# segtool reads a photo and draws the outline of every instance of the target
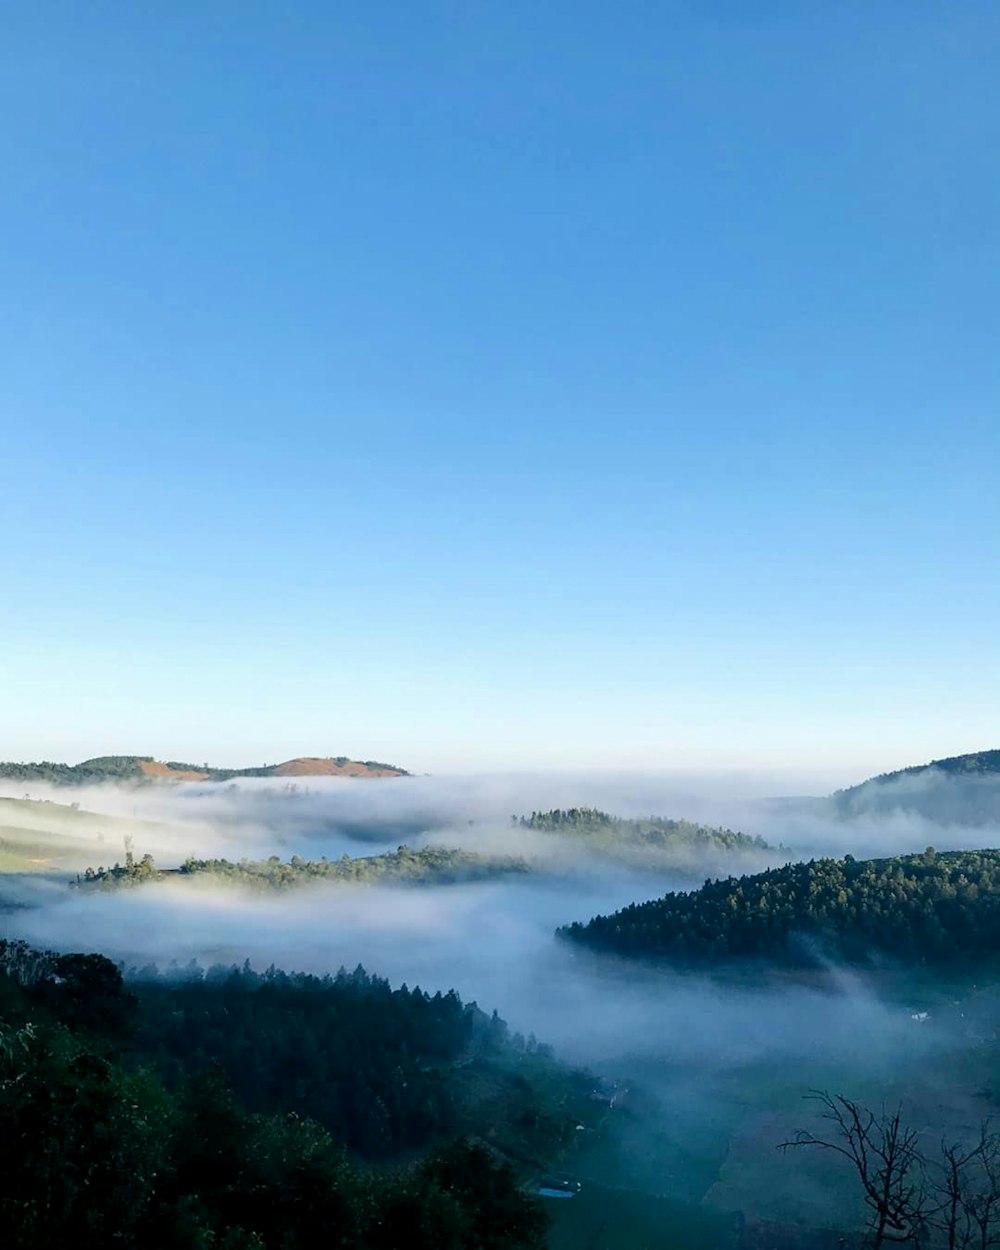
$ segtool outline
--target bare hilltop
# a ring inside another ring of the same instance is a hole
[[[151,756],[118,755],[97,757],[75,764],[51,762],[0,762],[0,779],[22,782],[45,782],[58,785],[195,781],[223,782],[241,778],[341,777],[360,778],[377,778],[407,776],[407,771],[393,765],[373,760],[356,760],[345,756],[327,757],[302,756],[279,763],[243,768],[220,768],[209,765],[157,760]]]

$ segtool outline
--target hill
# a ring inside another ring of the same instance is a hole
[[[517,826],[562,839],[570,847],[579,846],[599,855],[622,859],[670,860],[681,867],[686,861],[703,866],[706,858],[737,855],[758,857],[757,867],[787,848],[772,846],[758,836],[751,837],[724,827],[711,827],[684,820],[652,816],[634,819],[621,818],[590,806],[537,812],[513,820]]]
[[[896,812],[920,817],[938,824],[967,825],[1000,824],[1000,749],[953,756],[875,776],[857,785],[836,792],[826,801],[835,816],[844,819],[889,815]]]
[[[814,965],[829,955],[849,962],[865,962],[875,955],[917,963],[993,954],[1000,951],[1000,850],[939,853],[930,848],[922,854],[855,862],[852,856],[791,864],[750,876],[711,881],[691,893],[675,893],[559,930],[561,936],[597,949],[630,956],[661,958],[680,963],[716,963],[752,959],[798,965]]]
[[[231,769],[173,761],[159,761],[150,756],[127,755],[97,757],[72,765],[47,761],[25,763],[0,761],[0,779],[26,783],[41,782],[56,785],[90,785],[110,782],[136,784],[161,780],[172,781],[227,781],[242,778],[333,776],[366,778],[407,776],[406,770],[375,760],[358,761],[347,757],[300,757],[277,764]]]
[[[85,889],[114,889],[160,881],[200,879],[214,883],[235,884],[255,889],[280,890],[321,882],[398,885],[454,884],[493,879],[505,874],[527,874],[532,869],[526,860],[508,856],[492,856],[452,848],[428,847],[415,851],[404,845],[393,851],[374,856],[353,858],[345,854],[337,859],[305,860],[295,855],[286,864],[276,855],[261,861],[188,858],[179,869],[158,870],[151,855],[145,855],[138,861],[127,851],[125,866],[117,863],[112,867],[87,868],[76,884]]]
[[[357,761],[342,757],[329,758],[309,757],[299,757],[271,767],[265,775],[280,777],[319,776],[349,776],[378,777],[407,775],[403,770],[390,765],[373,761]]]
[[[122,818],[81,809],[78,804],[62,804],[48,800],[17,799],[0,797],[0,872],[75,872],[107,855],[109,847],[120,847],[126,837],[138,835],[156,841],[162,840],[169,831],[167,826],[156,822]]]
[[[17,942],[0,942],[0,1159],[5,1181],[0,1197],[0,1242],[8,1246],[97,1250],[116,1245],[162,1250],[215,1246],[222,1250],[311,1250],[319,1245],[351,1250],[542,1250],[546,1219],[538,1203],[524,1192],[523,1180],[576,1145],[576,1125],[597,1118],[586,1096],[593,1081],[556,1063],[543,1048],[508,1033],[504,1022],[449,994],[395,988],[359,969],[323,978],[233,967],[159,974],[151,968],[123,980],[120,970],[101,955],[45,953]]]

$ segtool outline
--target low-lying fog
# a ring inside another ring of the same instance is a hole
[[[972,1134],[984,1111],[976,1097],[985,1077],[937,1057],[972,1052],[995,1027],[992,999],[971,1012],[937,988],[929,1017],[918,986],[887,995],[873,978],[833,969],[822,987],[801,980],[751,984],[649,970],[593,955],[555,939],[555,927],[716,876],[757,870],[768,862],[851,851],[857,856],[997,844],[994,825],[938,825],[898,807],[844,823],[817,798],[770,798],[804,791],[793,779],[567,776],[265,781],[71,791],[30,786],[31,803],[7,804],[21,830],[58,826],[95,867],[124,858],[124,838],[168,868],[188,857],[361,856],[410,845],[440,844],[533,857],[539,870],[462,885],[387,887],[326,883],[280,892],[250,892],[197,878],[108,892],[71,890],[65,873],[2,878],[1,932],[47,948],[102,951],[130,966],[243,963],[322,973],[360,964],[398,984],[448,991],[500,1012],[513,1029],[553,1045],[560,1057],[637,1083],[636,1113],[615,1117],[614,1141],[599,1146],[589,1181],[783,1219],[798,1208],[815,1222],[844,1220],[844,1192],[815,1161],[781,1162],[773,1148],[804,1122],[803,1093],[819,1085],[880,1101],[904,1089],[934,1133]],[[623,816],[659,815],[730,827],[789,849],[676,864],[621,864],[511,822],[512,815],[589,805]],[[983,810],[977,792],[963,810]],[[6,794],[23,800],[23,785]]]
[[[510,817],[547,808],[592,805],[625,816],[656,814],[724,825],[788,846],[795,856],[922,850],[932,839],[938,847],[989,844],[992,830],[947,830],[897,814],[845,825],[818,814],[811,800],[772,802],[748,780],[566,775],[402,779],[353,781],[316,779],[125,789],[97,787],[77,792],[32,787],[30,794],[119,818],[94,853],[95,864],[123,858],[118,835],[133,829],[137,855],[150,850],[163,868],[175,865],[188,854],[286,858],[376,854],[405,841],[414,848],[429,842],[544,857],[545,872],[475,884],[390,888],[327,884],[267,896],[179,882],[128,891],[81,893],[36,880],[23,896],[29,906],[3,917],[5,933],[48,947],[100,950],[128,963],[250,962],[322,973],[361,964],[394,982],[458,992],[505,1016],[514,1028],[552,1043],[565,1057],[595,1063],[644,1052],[680,1064],[739,1065],[765,1054],[848,1053],[860,1036],[890,1052],[916,1043],[907,1013],[879,1002],[857,979],[843,974],[840,995],[798,986],[776,992],[722,987],[703,978],[646,973],[594,958],[554,939],[555,926],[699,883],[705,875],[756,870],[761,864],[717,857],[679,871],[625,869],[576,849],[553,856],[553,839],[513,825]]]

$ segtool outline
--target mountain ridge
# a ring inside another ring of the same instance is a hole
[[[280,778],[332,776],[359,778],[374,778],[408,776],[407,770],[380,761],[355,759],[345,756],[330,757],[302,756],[278,763],[245,768],[221,768],[175,761],[160,761],[149,755],[95,756],[74,765],[50,761],[26,762],[0,761],[0,780],[39,781],[57,785],[96,784],[113,782],[144,783],[160,781],[227,781],[239,778],[275,777]]]
[[[969,776],[982,776],[1000,773],[1000,749],[985,750],[932,760],[925,764],[913,765],[872,776],[859,783],[835,791],[834,795],[849,794],[871,784],[887,784],[905,777],[911,777],[923,774],[933,769],[952,775]]]
[[[931,760],[927,764],[914,765],[871,777],[853,786],[837,790],[824,801],[836,817],[852,819],[901,813],[918,816],[936,824],[978,826],[1000,823],[1000,748]]]

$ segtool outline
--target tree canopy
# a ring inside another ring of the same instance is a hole
[[[750,836],[722,827],[712,827],[685,820],[652,816],[635,819],[621,818],[592,807],[534,811],[528,816],[515,817],[514,821],[520,827],[579,839],[590,848],[600,849],[624,846],[657,850],[674,850],[681,848],[693,850],[763,852],[784,850],[771,846],[759,836]]]
[[[677,962],[714,962],[750,958],[809,964],[825,954],[860,963],[878,954],[905,960],[946,960],[1000,950],[1000,850],[936,853],[932,847],[922,854],[858,861],[851,856],[791,864],[754,875],[708,881],[697,891],[675,893],[559,930],[562,936],[589,946],[626,955],[661,957]]]
[[[141,1245],[149,1250],[316,1250],[328,1246],[354,1250],[537,1250],[544,1245],[545,1218],[497,1147],[464,1135],[463,1075],[469,1064],[513,1062],[519,1053],[529,1068],[555,1064],[512,1043],[502,1022],[451,995],[392,988],[361,970],[323,979],[234,968],[137,975],[124,981],[120,970],[98,954],[57,955],[4,941],[0,956],[0,1243],[39,1250]],[[507,1113],[523,1120],[532,1106],[532,1082],[521,1075],[521,1102]],[[390,1168],[358,1165],[404,1156],[407,1161]]]
[[[445,884],[488,879],[502,875],[528,873],[531,865],[521,857],[489,855],[452,848],[429,846],[415,851],[402,844],[396,851],[373,856],[307,860],[297,855],[284,862],[276,855],[264,860],[238,860],[189,858],[176,870],[159,870],[148,853],[137,860],[128,852],[124,865],[117,863],[110,867],[88,868],[75,884],[84,888],[111,889],[179,878],[197,878],[263,889],[283,889],[322,881],[361,884]]]

